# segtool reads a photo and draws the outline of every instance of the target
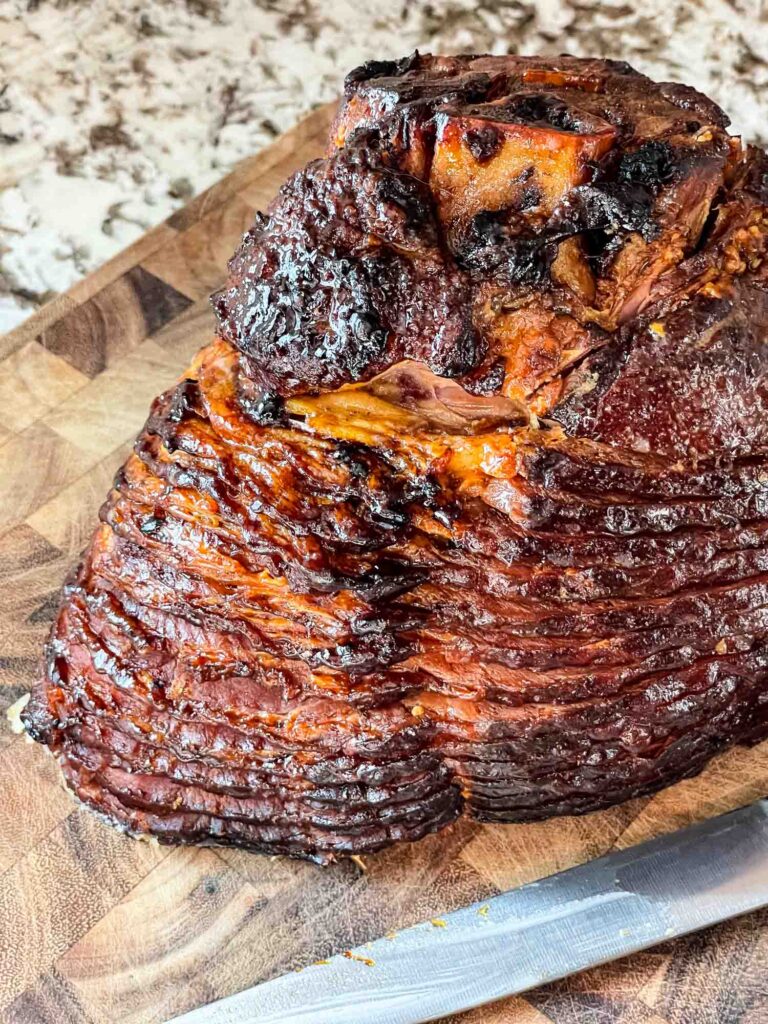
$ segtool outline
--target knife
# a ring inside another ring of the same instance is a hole
[[[758,908],[768,904],[768,800],[764,799],[744,808],[581,865],[411,928],[177,1017],[170,1024],[358,1024],[418,1024],[486,1003],[624,956]]]

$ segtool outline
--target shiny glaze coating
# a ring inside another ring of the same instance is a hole
[[[768,160],[726,134],[727,119],[710,101],[684,86],[653,83],[618,61],[414,56],[398,62],[373,62],[350,73],[327,155],[290,179],[230,262],[229,285],[213,299],[221,330],[176,385],[159,397],[104,506],[91,545],[64,591],[41,679],[23,716],[28,732],[53,750],[74,793],[115,824],[171,842],[216,842],[326,861],[439,830],[464,812],[491,821],[529,820],[604,807],[697,772],[718,750],[768,733],[768,457],[766,427]]]

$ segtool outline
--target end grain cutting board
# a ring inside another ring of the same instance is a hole
[[[452,908],[752,800],[768,791],[768,746],[730,752],[699,777],[652,797],[581,819],[567,818],[536,825],[482,826],[465,822],[418,844],[327,869],[227,850],[170,848],[124,838],[69,800],[45,751],[3,728],[0,732],[0,1021],[20,1024],[148,1024]],[[214,330],[207,295],[222,284],[226,262],[256,208],[263,208],[288,174],[321,151],[332,111],[324,107],[39,313],[0,342],[0,660],[4,709],[29,689],[62,580],[88,539],[100,504],[145,417],[152,397],[169,385]],[[768,931],[764,912],[456,1019],[464,1024],[755,1024],[768,1020]]]

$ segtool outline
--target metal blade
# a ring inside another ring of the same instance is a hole
[[[423,923],[334,959],[273,980],[177,1018],[172,1024],[357,1024],[418,1024],[513,994],[646,948],[768,904],[768,799],[753,805],[524,886],[445,916],[444,927]]]

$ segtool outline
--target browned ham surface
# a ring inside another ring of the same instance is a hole
[[[227,287],[212,298],[220,330],[178,383],[160,397],[105,503],[91,545],[63,592],[41,679],[23,716],[29,734],[51,748],[76,796],[121,828],[169,842],[214,842],[326,861],[437,831],[463,813],[501,823],[585,812],[654,790],[699,771],[716,752],[768,735],[768,158],[727,133],[728,119],[712,102],[686,86],[653,82],[619,62],[568,58],[414,56],[398,62],[372,62],[351,72],[326,155],[291,178],[233,255]]]

